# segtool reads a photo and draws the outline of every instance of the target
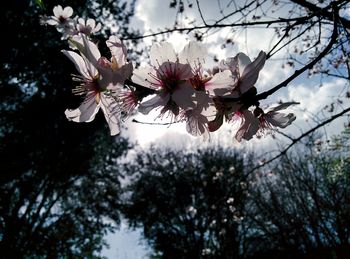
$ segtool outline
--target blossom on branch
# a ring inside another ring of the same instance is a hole
[[[70,6],[63,8],[59,5],[53,8],[54,16],[42,19],[43,23],[55,26],[68,41],[72,50],[61,51],[74,63],[79,75],[73,76],[73,80],[80,84],[72,91],[76,94],[84,96],[84,102],[76,109],[67,109],[65,113],[68,119],[77,122],[91,122],[101,107],[108,124],[112,135],[118,135],[120,120],[128,118],[137,107],[141,113],[146,114],[155,109],[160,109],[159,118],[169,114],[174,121],[186,121],[186,131],[194,136],[202,135],[205,139],[209,139],[209,133],[218,130],[225,121],[230,123],[240,121],[240,125],[235,135],[236,141],[249,140],[255,135],[261,136],[277,127],[284,128],[292,123],[296,119],[293,113],[285,114],[278,111],[298,103],[292,102],[281,104],[264,112],[259,106],[259,101],[255,84],[266,60],[266,53],[261,51],[256,59],[252,61],[246,54],[240,52],[235,56],[221,61],[220,67],[208,68],[204,66],[207,56],[207,52],[203,45],[193,41],[189,42],[180,53],[176,53],[172,45],[167,42],[156,43],[152,45],[150,52],[150,66],[139,68],[133,71],[133,65],[126,59],[127,49],[117,36],[112,36],[105,42],[111,53],[110,59],[102,56],[97,46],[89,37],[101,29],[101,24],[92,19],[84,19],[77,16],[72,20],[73,10]],[[151,94],[155,94],[149,99],[140,103],[143,98]]]
[[[54,15],[49,17],[44,16],[41,20],[41,23],[51,25],[56,27],[57,31],[61,32],[63,34],[62,39],[66,39],[71,35],[72,35],[76,34],[75,23],[75,21],[71,18],[70,18],[73,14],[73,9],[69,6],[68,6],[64,8],[63,9],[61,5],[58,5],[53,8],[53,11]]]
[[[266,53],[261,50],[258,56],[252,63],[248,56],[243,53],[238,53],[235,57],[231,58],[227,58],[226,60],[221,62],[221,66],[220,68],[224,70],[228,69],[231,71],[234,81],[231,87],[227,87],[227,92],[224,94],[220,94],[221,96],[228,95],[232,97],[238,97],[250,90],[256,82],[258,78],[260,70],[262,69],[265,63],[266,57]]]
[[[97,32],[100,31],[101,27],[101,23],[98,23],[96,24],[95,20],[90,18],[90,19],[85,20],[82,18],[78,18],[76,28],[78,33],[80,33],[84,34],[88,36]]]
[[[265,112],[262,109],[258,108],[254,110],[255,117],[256,116],[259,120],[259,135],[257,136],[262,136],[270,131],[274,129],[274,127],[284,128],[290,125],[296,118],[296,116],[292,113],[290,113],[286,114],[278,111],[288,108],[289,106],[299,104],[298,102],[286,102],[270,108]]]
[[[76,46],[81,54],[71,51],[62,51],[75,65],[80,74],[73,77],[74,80],[80,83],[73,92],[78,95],[85,95],[84,101],[78,108],[73,110],[67,109],[65,113],[68,119],[77,122],[89,122],[94,119],[99,109],[101,108],[108,123],[112,135],[119,134],[120,106],[120,102],[118,99],[118,93],[123,87],[124,81],[132,75],[132,64],[126,62],[125,52],[120,50],[123,46],[118,38],[114,36],[110,37],[106,44],[110,48],[111,54],[111,59],[109,60],[101,55],[96,44],[88,40],[84,35],[80,37],[76,37],[76,41],[72,40],[72,44]]]
[[[194,76],[191,67],[188,63],[180,63],[178,55],[175,52],[172,45],[166,42],[154,44],[151,48],[150,56],[151,62],[151,66],[149,67],[136,69],[132,77],[133,82],[151,89],[156,90],[156,96],[145,102],[141,103],[138,109],[142,114],[147,114],[152,110],[160,107],[161,109],[160,116],[168,112],[176,118],[180,113],[180,109],[185,110],[196,107],[193,101],[194,89],[190,84],[188,79]],[[195,51],[192,56],[195,57],[197,53]],[[199,55],[198,58],[202,58]]]

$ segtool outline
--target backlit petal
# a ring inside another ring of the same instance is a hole
[[[168,61],[171,62],[175,62],[177,61],[177,57],[173,47],[170,43],[166,42],[162,42],[160,43],[154,43],[151,48],[150,53],[150,57],[151,63],[152,65],[157,67],[163,63]]]
[[[67,119],[76,122],[88,122],[92,121],[95,117],[100,107],[100,106],[96,101],[95,96],[97,96],[93,93],[89,93],[86,97],[82,104],[76,109],[72,110],[68,108],[65,112]]]
[[[127,52],[126,48],[119,38],[116,36],[110,36],[108,40],[106,42],[107,47],[110,49],[112,56],[114,56],[116,60],[119,67],[125,65],[126,61],[126,56]]]
[[[212,96],[223,96],[231,93],[233,89],[234,79],[232,78],[232,74],[230,70],[226,70],[222,72],[220,72],[215,74],[212,79],[205,84],[205,88],[209,93]]]
[[[264,116],[264,118],[267,122],[276,127],[284,128],[290,125],[296,118],[296,116],[292,113],[287,114],[281,113],[269,113]]]
[[[193,70],[194,69],[198,69],[199,67],[199,63],[203,63],[205,58],[206,58],[207,52],[205,48],[201,45],[194,41],[190,41],[179,54],[179,63],[185,64],[189,63]]]
[[[132,78],[132,81],[135,83],[148,88],[156,90],[161,88],[161,86],[158,81],[154,79],[153,75],[156,73],[154,69],[150,67],[143,67],[145,68],[140,67],[140,68],[134,70]]]
[[[101,96],[101,108],[104,114],[104,116],[109,126],[111,135],[113,136],[119,134],[120,130],[120,108],[117,102],[111,96],[107,96],[103,94]]]
[[[242,139],[249,140],[257,133],[257,132],[259,128],[259,120],[255,117],[253,113],[248,110],[243,110],[242,113],[242,119],[241,124],[235,136],[236,139],[239,143]]]
[[[150,111],[158,107],[164,107],[168,102],[170,98],[170,95],[168,94],[164,94],[166,95],[157,95],[149,100],[144,102],[139,105],[138,110],[140,112],[143,114],[147,115]]]
[[[260,71],[263,67],[265,63],[266,57],[266,56],[265,52],[261,51],[256,59],[251,63],[245,66],[245,67],[241,76],[241,82],[240,87],[241,93],[244,93],[250,89],[256,83]]]
[[[62,49],[62,53],[68,57],[75,65],[76,68],[80,74],[86,78],[91,78],[88,70],[87,65],[83,58],[78,54],[76,52],[63,50]]]

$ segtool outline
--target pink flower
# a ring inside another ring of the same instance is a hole
[[[246,92],[253,87],[257,80],[260,71],[263,67],[265,63],[266,57],[266,53],[261,50],[258,56],[252,63],[248,56],[243,53],[238,53],[235,57],[226,59],[225,61],[222,61],[221,66],[222,69],[229,69],[232,73],[233,77],[235,81],[233,85],[227,89],[232,91],[232,97],[238,97]]]
[[[76,24],[77,32],[82,33],[88,36],[97,32],[101,29],[101,23],[96,23],[94,19],[87,19],[86,22],[83,18],[79,18],[77,21],[77,26]]]
[[[257,117],[250,111],[246,109],[243,109],[243,110],[236,112],[234,117],[233,120],[237,119],[235,118],[237,117],[241,119],[241,122],[240,126],[235,135],[235,138],[239,143],[242,139],[249,140],[256,134],[259,129],[259,121]]]
[[[296,118],[296,117],[293,113],[289,113],[287,114],[279,112],[280,110],[285,109],[292,105],[299,104],[298,102],[286,102],[288,103],[283,103],[274,107],[270,108],[265,112],[262,109],[258,108],[254,111],[255,116],[259,119],[259,136],[263,135],[268,131],[273,130],[274,127],[285,128],[291,124]]]
[[[216,110],[216,115],[214,120],[210,121],[209,120],[208,127],[210,132],[213,132],[217,130],[222,126],[224,117],[226,121],[231,121],[234,115],[241,109],[242,105],[241,103],[231,101],[228,99],[217,97],[219,98],[213,98]]]
[[[106,58],[101,56],[97,46],[84,36],[73,38],[72,43],[79,50],[80,54],[72,51],[62,51],[75,65],[80,75],[74,76],[73,79],[81,84],[72,92],[79,95],[85,95],[84,101],[78,108],[73,110],[67,109],[65,113],[68,119],[77,122],[89,122],[94,119],[99,109],[101,108],[110,128],[111,135],[115,135],[119,133],[120,104],[117,98],[117,93],[123,86],[125,80],[132,75],[132,64],[126,63],[125,52],[119,48],[123,48],[119,39],[112,35],[106,43],[111,52],[111,60],[107,60]]]
[[[61,5],[58,5],[53,8],[53,11],[54,15],[47,18],[43,18],[41,22],[44,24],[55,26],[59,32],[63,33],[63,38],[66,39],[67,37],[75,34],[75,30],[74,25],[75,27],[75,22],[74,20],[70,18],[73,14],[73,9],[69,6],[68,6],[63,9]]]
[[[204,92],[200,91],[196,91],[195,95],[194,100],[196,107],[187,109],[183,113],[183,117],[186,122],[186,128],[187,132],[194,136],[198,136],[203,135],[205,140],[209,138],[208,118],[215,115],[215,107],[212,102],[212,99]]]
[[[151,48],[150,56],[151,62],[151,67],[141,68],[135,70],[132,79],[133,82],[146,87],[157,91],[157,95],[149,100],[140,104],[139,111],[144,114],[148,114],[152,110],[159,107],[162,107],[161,114],[168,112],[175,116],[179,115],[181,109],[186,110],[195,106],[192,97],[195,91],[188,82],[189,78],[193,77],[193,73],[189,64],[180,62],[178,57],[183,55],[181,52],[178,56],[170,43],[163,42],[154,44]],[[196,53],[192,53],[194,58]]]

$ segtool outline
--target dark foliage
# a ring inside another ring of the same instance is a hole
[[[40,15],[51,14],[53,6],[58,4],[72,6],[76,13],[92,17],[99,16],[98,20],[103,21],[105,15],[112,15],[120,25],[120,31],[126,33],[128,21],[134,11],[122,1],[103,1],[93,4],[93,1],[59,1],[54,3],[44,0],[45,10],[33,1],[14,1],[2,2],[2,13],[0,20],[7,32],[3,34],[0,52],[1,69],[0,74],[1,117],[0,132],[0,153],[1,161],[0,184],[0,257],[16,258],[63,257],[96,257],[103,244],[102,236],[108,230],[114,229],[119,221],[119,173],[116,167],[116,159],[124,154],[130,145],[124,138],[111,138],[105,122],[100,113],[94,122],[87,124],[78,124],[67,121],[64,114],[66,107],[75,108],[81,100],[70,93],[73,85],[70,75],[74,70],[74,66],[59,51],[67,48],[66,42],[60,40],[60,34],[53,28],[40,25]],[[103,6],[106,11],[101,16]]]
[[[140,153],[133,164],[126,166],[126,171],[130,173],[133,179],[129,187],[130,196],[126,205],[125,214],[132,226],[143,226],[144,236],[161,258],[200,258],[204,257],[223,258],[233,258],[238,252],[241,241],[239,229],[245,201],[247,197],[247,174],[251,161],[244,163],[243,154],[219,148],[203,150],[199,149],[193,152],[177,151],[154,149],[147,153]]]

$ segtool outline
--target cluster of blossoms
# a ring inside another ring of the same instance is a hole
[[[73,11],[71,7],[56,6],[53,10],[54,16],[42,18],[43,23],[56,26],[57,30],[63,34],[62,39],[68,39],[71,50],[62,51],[75,65],[79,75],[73,76],[73,80],[79,83],[73,92],[86,98],[76,110],[67,109],[65,113],[68,119],[77,122],[89,122],[93,120],[97,112],[101,108],[110,127],[111,135],[119,134],[119,125],[123,118],[136,110],[144,114],[156,109],[160,111],[159,117],[168,116],[172,117],[172,122],[185,121],[187,131],[194,136],[203,135],[206,139],[210,132],[218,130],[223,123],[224,119],[228,122],[241,122],[235,136],[238,141],[251,139],[254,135],[261,136],[275,127],[284,128],[296,119],[293,113],[286,114],[279,111],[297,103],[293,102],[283,103],[264,111],[259,107],[259,103],[256,99],[257,90],[254,85],[258,79],[259,73],[265,63],[266,55],[262,50],[253,62],[245,53],[239,53],[234,57],[221,61],[220,66],[210,69],[204,69],[204,62],[207,52],[199,43],[189,42],[180,53],[176,53],[172,45],[166,42],[156,43],[150,49],[150,66],[133,69],[132,63],[126,59],[126,48],[118,37],[112,36],[105,42],[110,51],[110,59],[101,56],[98,46],[91,40],[91,35],[100,30],[101,25],[96,23],[93,19],[71,18]],[[147,87],[154,96],[146,101],[142,101],[143,96],[139,91]]]

